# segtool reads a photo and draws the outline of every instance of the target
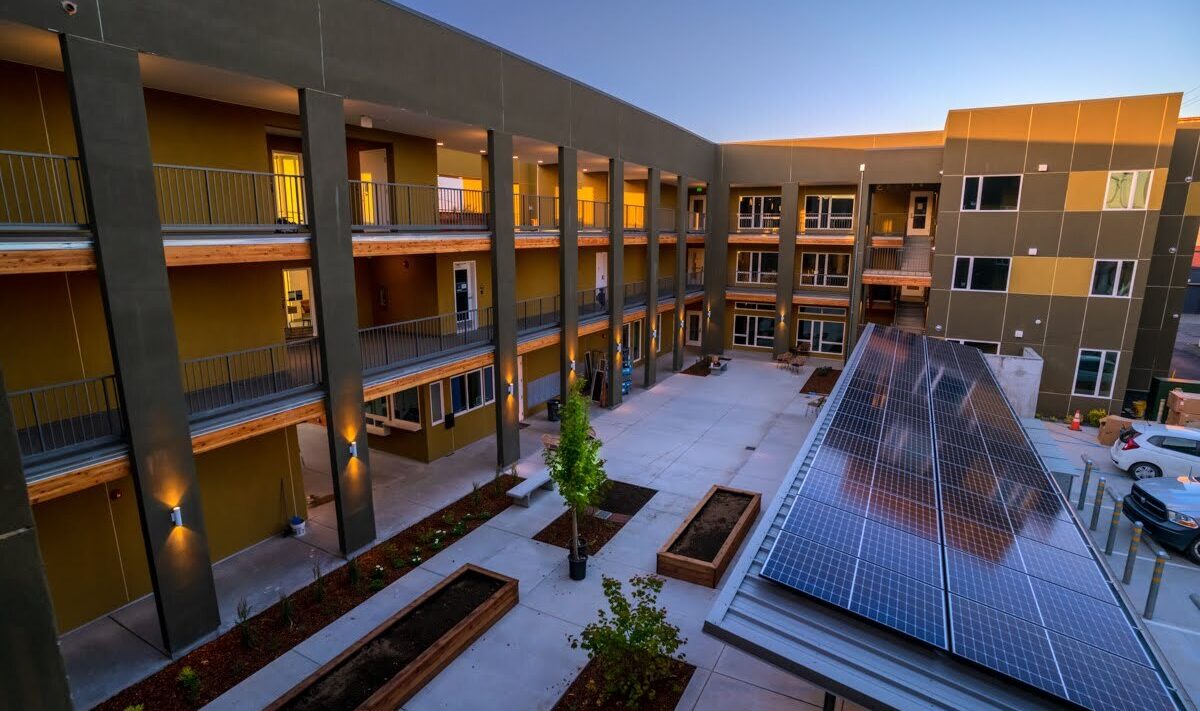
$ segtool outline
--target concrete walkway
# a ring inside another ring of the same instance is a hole
[[[712,483],[724,483],[773,495],[811,425],[806,398],[798,392],[813,367],[796,376],[764,360],[738,353],[726,374],[704,378],[673,374],[649,391],[638,389],[616,411],[594,410],[593,418],[610,478],[652,487],[659,492],[590,563],[587,581],[569,581],[564,551],[530,538],[566,509],[554,493],[537,492],[529,509],[512,506],[216,700],[210,709],[251,709],[263,706],[462,564],[472,562],[520,579],[520,603],[404,706],[410,710],[474,708],[549,709],[587,660],[583,651],[570,649],[566,636],[578,633],[602,605],[601,575],[627,578],[654,570],[656,551]],[[700,627],[717,591],[668,579],[660,599],[688,641],[683,651],[698,668],[679,709],[816,709],[824,699],[820,689],[704,634]],[[541,461],[535,452],[522,461]]]

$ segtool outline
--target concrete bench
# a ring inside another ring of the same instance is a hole
[[[539,488],[549,491],[553,491],[554,487],[548,468],[542,468],[507,491],[507,496],[514,500],[514,503],[525,507],[529,507],[531,497],[534,491]]]

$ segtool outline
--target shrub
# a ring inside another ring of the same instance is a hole
[[[247,648],[253,647],[255,641],[254,637],[254,633],[248,622],[250,618],[251,607],[246,598],[242,597],[239,601],[236,608],[236,625],[239,631],[242,645]]]
[[[199,700],[202,687],[202,682],[198,673],[191,666],[185,666],[180,671],[176,678],[176,683],[188,704],[195,705]]]
[[[347,564],[347,576],[348,584],[353,588],[358,589],[361,584],[361,571],[358,560],[357,558],[351,558]]]
[[[295,613],[293,601],[291,597],[282,591],[280,591],[279,598],[279,617],[281,626],[287,628],[293,627],[295,623]]]
[[[472,482],[472,488],[471,501],[473,510],[477,513],[482,511],[482,496],[479,484]]]
[[[383,552],[391,567],[398,570],[404,567],[404,562],[400,555],[397,547],[393,543],[384,544]]]
[[[129,705],[125,707],[124,711],[144,711],[144,704],[132,704],[134,705]]]
[[[1108,415],[1107,411],[1103,409],[1090,409],[1087,413],[1083,423],[1093,427],[1099,427],[1101,423],[1100,420]]]
[[[319,604],[323,602],[325,598],[325,580],[322,574],[320,563],[319,561],[314,561],[312,569],[314,578],[313,595],[314,601]]]
[[[455,537],[461,537],[467,533],[466,517],[453,525],[451,532]]]
[[[634,707],[654,698],[656,685],[672,676],[672,657],[687,640],[680,637],[678,627],[667,622],[665,608],[655,606],[664,580],[651,574],[630,578],[631,594],[626,598],[621,582],[604,575],[601,581],[610,611],[600,610],[598,620],[587,625],[578,638],[568,637],[572,647],[587,650],[588,657],[601,665],[603,680],[602,696]]]

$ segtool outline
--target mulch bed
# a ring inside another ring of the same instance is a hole
[[[753,497],[746,494],[724,491],[716,491],[709,499],[672,545],[668,552],[698,560],[712,563],[742,514],[750,504]]]
[[[815,372],[811,375],[799,392],[826,395],[831,393],[842,371],[839,369],[832,369],[824,375],[819,375]]]
[[[705,360],[698,360],[697,362],[681,371],[680,372],[684,374],[703,377],[706,377],[710,375],[710,368],[708,362]]]
[[[620,700],[603,698],[602,691],[604,683],[601,664],[592,659],[582,670],[553,707],[553,711],[572,711],[588,709],[603,709],[626,708]],[[673,675],[661,681],[653,687],[654,695],[653,699],[644,699],[638,708],[644,711],[674,711],[696,669],[693,665],[673,659]]]
[[[243,627],[236,627],[194,650],[97,707],[102,711],[124,711],[128,706],[142,704],[149,711],[185,711],[205,705],[413,569],[418,564],[476,528],[513,503],[504,493],[522,479],[511,475],[503,475],[356,557],[352,563],[330,572],[290,596],[291,622],[285,621],[282,604],[278,602],[248,619]],[[181,668],[189,666],[199,674],[202,689],[192,702],[185,697],[176,680]],[[351,583],[351,571],[358,568],[358,583]]]
[[[656,490],[610,479],[610,485],[597,509],[614,514],[605,520],[593,515],[580,517],[579,532],[587,547],[588,556],[598,553],[645,504],[656,494]],[[571,514],[567,510],[534,536],[534,540],[569,549],[571,540]]]

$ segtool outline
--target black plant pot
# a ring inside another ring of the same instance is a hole
[[[569,572],[569,576],[571,580],[580,581],[586,579],[587,556],[581,556],[577,559],[568,552]]]

